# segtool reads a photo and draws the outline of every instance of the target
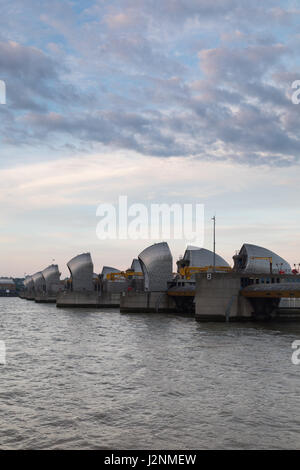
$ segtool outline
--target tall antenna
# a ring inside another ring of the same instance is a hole
[[[216,261],[216,256],[215,247],[216,243],[215,234],[216,221],[216,217],[214,216],[212,217],[213,223],[213,271],[215,271]]]

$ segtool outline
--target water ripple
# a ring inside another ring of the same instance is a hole
[[[7,349],[7,366],[0,366],[1,381],[0,386],[1,414],[0,443],[1,449],[85,449],[130,449],[134,448],[203,449],[300,448],[299,428],[300,418],[299,393],[300,367],[291,363],[291,342],[300,338],[300,325],[253,325],[198,324],[191,318],[182,318],[171,315],[120,315],[117,310],[88,310],[56,309],[55,305],[43,305],[12,298],[1,298],[0,302],[1,340],[5,340]]]

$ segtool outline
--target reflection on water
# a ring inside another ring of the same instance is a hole
[[[300,448],[299,426],[300,422],[300,366],[293,365],[291,343],[300,337],[300,324],[197,324],[192,318],[155,314],[122,315],[116,310],[90,310],[56,309],[55,305],[44,305],[13,298],[0,298],[0,340],[5,340],[7,365],[0,367],[1,380],[0,384],[1,413],[0,448],[50,448],[160,449],[261,448]]]

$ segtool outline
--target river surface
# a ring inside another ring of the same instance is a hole
[[[0,298],[0,339],[6,344],[6,365],[0,365],[0,449],[230,449],[300,449],[300,365],[293,365],[291,342],[300,339],[300,325],[198,323],[192,318],[185,318],[173,315],[149,314],[121,315],[118,310],[62,309],[15,298]]]

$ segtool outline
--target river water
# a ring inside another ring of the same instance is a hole
[[[6,365],[0,365],[0,449],[134,449],[245,449],[300,448],[300,365],[293,365],[291,343],[300,337],[300,325],[196,323],[194,319],[172,315],[150,314],[121,315],[118,310],[62,309],[15,298],[0,298],[0,339],[6,344]]]

